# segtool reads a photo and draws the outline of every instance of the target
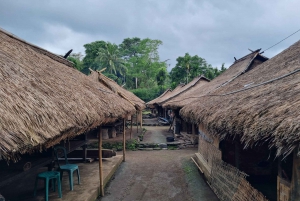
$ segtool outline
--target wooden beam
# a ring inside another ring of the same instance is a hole
[[[103,179],[103,174],[102,159],[102,129],[100,126],[99,130],[99,134],[98,139],[99,139],[98,143],[99,155],[99,172],[100,188],[100,195],[103,196],[104,196],[104,192]]]
[[[124,117],[123,124],[123,162],[125,162],[126,146],[125,148],[126,144],[126,130],[125,125],[126,127],[126,121]]]

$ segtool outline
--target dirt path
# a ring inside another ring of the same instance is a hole
[[[197,151],[196,147],[192,149],[172,150],[148,151],[128,151],[127,153],[126,162],[122,163],[113,180],[108,185],[104,197],[99,200],[104,201],[133,201],[137,200],[150,201],[185,201],[192,200],[211,201],[218,200],[214,194],[203,179],[197,168],[192,162],[190,158]],[[155,127],[152,133],[155,133],[155,139],[164,139],[159,134],[160,128]],[[163,128],[161,128],[161,135],[163,135]],[[148,131],[152,131],[149,127]]]

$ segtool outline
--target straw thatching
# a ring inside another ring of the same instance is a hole
[[[165,91],[158,97],[152,100],[147,103],[146,102],[147,107],[154,108],[155,106],[153,105],[157,104],[157,100],[158,101],[163,98],[163,97],[168,95],[168,94],[172,92],[172,91],[170,88]]]
[[[200,76],[195,78],[192,81],[183,87],[176,93],[171,97],[162,102],[162,106],[165,108],[170,108],[174,109],[181,108],[185,105],[188,104],[194,100],[187,97],[195,96],[196,93],[195,92],[196,90],[200,90],[198,89],[204,87],[211,81],[203,76]]]
[[[246,73],[238,77],[230,83],[222,87],[210,94],[200,97],[198,102],[185,106],[180,113],[186,120],[196,123],[203,123],[212,134],[219,135],[221,139],[227,136],[232,136],[239,135],[245,147],[265,142],[271,147],[277,147],[277,155],[286,155],[299,145],[300,139],[300,74],[300,41],[299,41],[273,58],[263,63]]]
[[[145,102],[131,92],[118,85],[116,82],[102,74],[101,72],[97,72],[90,69],[91,74],[88,76],[93,80],[99,82],[109,90],[118,95],[122,98],[131,103],[136,109],[141,111],[142,110],[146,107]]]
[[[64,139],[80,134],[88,130],[96,127],[104,123],[112,122],[119,118],[124,117],[135,111],[134,107],[129,103],[97,83],[89,80],[87,76],[70,67],[71,63],[58,56],[47,51],[32,45],[0,29],[0,78],[1,82],[0,93],[0,150],[2,157],[8,160],[12,159],[16,159],[18,153],[26,153],[38,148],[41,149],[50,147]]]

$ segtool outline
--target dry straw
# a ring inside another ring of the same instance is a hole
[[[27,43],[0,29],[0,79],[1,83],[0,92],[0,152],[5,159],[17,159],[17,154],[22,153],[30,152],[35,149],[48,148],[64,139],[72,137],[83,133],[102,124],[115,121],[116,119],[124,117],[136,110],[129,102],[125,101],[117,95],[108,91],[105,87],[96,82],[91,81],[87,76],[70,67],[72,64],[60,57],[47,51]]]
[[[246,73],[242,74],[230,82],[205,95],[199,94],[198,98],[194,98],[194,103],[184,106],[180,113],[186,121],[205,124],[211,132],[219,134],[221,138],[228,136],[240,135],[245,147],[252,146],[261,143],[268,143],[270,147],[275,147],[277,150],[277,155],[288,155],[300,143],[300,73],[290,73],[300,68],[300,43],[299,41],[273,58],[259,65]],[[229,92],[245,89],[253,85],[259,85],[248,90],[243,90],[237,93],[231,94]],[[274,81],[260,85],[258,84],[274,79]],[[229,94],[224,96],[221,94]],[[283,77],[280,76],[287,75]]]

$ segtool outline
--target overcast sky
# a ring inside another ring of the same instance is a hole
[[[93,0],[71,0],[67,1],[55,0],[0,0],[0,27],[12,33],[25,40],[57,54],[64,54],[72,48],[75,53],[80,52],[84,53],[84,44],[99,40],[120,44],[124,38],[133,37],[160,39],[163,43],[159,50],[161,61],[169,59],[170,68],[175,66],[177,57],[187,53],[200,56],[215,67],[220,67],[224,62],[226,67],[230,66],[234,61],[234,57],[239,58],[249,53],[248,47],[253,50],[260,48],[264,50],[296,31],[300,28],[300,0],[294,0],[285,1],[279,0],[197,0]],[[300,39],[300,31],[283,42],[264,53],[268,58],[277,54]]]

